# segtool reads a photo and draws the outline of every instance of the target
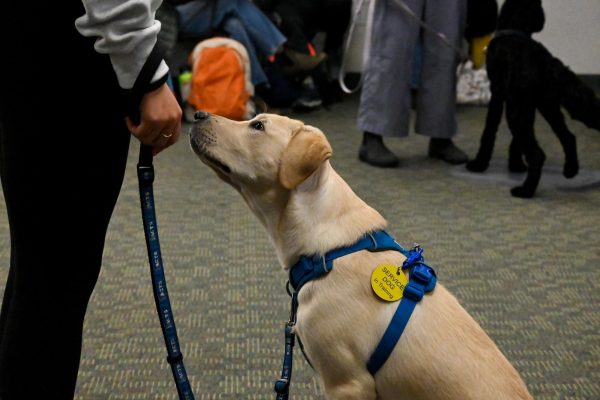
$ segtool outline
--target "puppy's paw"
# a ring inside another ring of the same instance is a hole
[[[524,186],[519,186],[511,189],[511,192],[512,196],[520,198],[532,198],[535,193],[535,189],[530,189]]]
[[[569,179],[572,178],[578,174],[579,170],[579,165],[577,160],[573,160],[575,161],[569,161],[565,162],[563,170],[563,174],[565,178]]]
[[[483,172],[489,167],[489,162],[478,160],[480,159],[475,159],[468,162],[467,161],[466,167],[469,171],[478,173]]]

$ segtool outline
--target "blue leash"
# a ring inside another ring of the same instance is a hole
[[[151,272],[154,298],[167,351],[167,360],[171,368],[180,400],[194,400],[194,398],[183,361],[183,355],[180,349],[173,313],[169,299],[159,241],[153,192],[154,173],[152,147],[141,144],[137,169],[143,223],[146,243]],[[134,123],[138,124],[140,120],[140,105],[145,92],[155,86],[160,85],[166,81],[166,77],[151,85],[150,83],[154,73],[163,59],[163,51],[158,42],[148,57],[137,78],[131,91],[127,93],[126,100],[128,101],[129,115]]]
[[[287,400],[289,396],[289,390],[292,376],[293,360],[293,349],[295,344],[296,336],[292,329],[295,327],[296,322],[298,303],[297,296],[297,292],[291,293],[291,307],[290,318],[285,327],[285,348],[281,378],[276,381],[274,388],[276,395],[276,400]]]
[[[141,144],[139,160],[137,167],[144,230],[150,265],[154,297],[162,331],[167,350],[167,360],[171,367],[177,390],[180,399],[194,400],[194,398],[183,361],[183,355],[180,348],[174,317],[169,299],[166,280],[164,272],[159,240],[153,194],[154,168],[152,162],[152,148]]]

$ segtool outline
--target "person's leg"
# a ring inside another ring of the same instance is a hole
[[[257,52],[252,41],[247,33],[244,25],[237,17],[229,16],[223,21],[222,28],[231,38],[241,43],[246,49],[249,57],[251,73],[251,79],[252,83],[255,87],[264,84],[268,83],[268,79],[259,60]]]
[[[266,58],[275,54],[283,45],[286,41],[286,37],[282,34],[266,15],[252,3],[248,0],[238,0],[238,5],[236,8],[235,13],[244,26],[246,32],[252,41],[253,45],[259,53],[261,57]]]
[[[358,128],[365,132],[359,156],[363,161],[376,166],[396,166],[399,160],[383,144],[381,137],[389,136],[400,137],[407,136],[409,132],[410,104],[410,81],[413,55],[420,26],[402,10],[391,1],[376,1],[374,16],[371,49],[371,53],[363,72],[364,78],[358,115]],[[422,0],[411,0],[406,3],[420,16],[423,4]]]
[[[54,135],[107,135],[110,142],[100,158],[97,145],[89,142],[79,149],[58,148],[41,139],[39,144],[47,144],[45,155],[31,149],[32,142],[40,138],[24,120],[4,122],[2,129],[2,177],[11,230],[11,258],[10,273],[3,305],[0,341],[0,394],[3,400],[39,397],[42,393],[49,398],[69,398],[73,395],[79,363],[84,314],[99,272],[106,230],[122,180],[128,146],[129,133],[121,125],[100,123],[96,125],[102,132],[93,129],[77,130],[64,126],[58,131],[54,129],[45,132]],[[73,161],[72,171],[64,165],[57,167],[53,165],[55,157]],[[71,152],[87,153],[86,159],[71,157]],[[35,385],[30,384],[32,375],[36,380]],[[39,127],[41,135],[45,127]]]
[[[456,147],[450,139],[457,134],[457,126],[455,109],[456,97],[456,70],[458,59],[458,55],[455,50],[432,33],[425,31],[423,37],[423,60],[421,84],[417,97],[417,107],[416,132],[432,138],[429,150],[429,156],[439,158],[451,163],[460,163],[468,161],[466,154]],[[462,39],[466,15],[466,0],[426,0],[424,19],[433,29],[442,34],[453,44],[458,48]]]
[[[11,264],[0,317],[0,397],[4,400],[39,398],[68,399],[73,397],[81,350],[83,321],[88,301],[99,273],[106,229],[122,182],[130,135],[114,105],[121,94],[108,58],[93,51],[93,39],[83,39],[75,30],[74,19],[85,12],[81,3],[62,8],[41,3],[25,6],[36,11],[28,14],[33,28],[22,35],[8,37],[1,32],[0,45],[11,57],[2,60],[2,72],[17,71],[31,80],[5,80],[0,108],[0,173],[11,233]],[[51,31],[54,36],[54,46],[40,46],[40,38]]]
[[[422,79],[417,101],[417,110],[416,131],[421,134],[436,138],[452,138],[457,132],[457,127],[455,111],[456,83],[456,70],[458,59],[458,54],[438,37],[428,31],[424,31],[423,36],[422,71]],[[466,9],[466,0],[427,0],[423,20],[435,30],[443,35],[458,48],[461,42],[464,24],[464,13]]]
[[[213,24],[221,21],[213,21],[217,18],[216,11],[213,11],[213,2],[206,2],[195,1],[183,4],[176,7],[179,21],[179,34],[183,37],[206,37],[210,35],[214,27]]]

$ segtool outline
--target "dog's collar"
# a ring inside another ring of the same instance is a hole
[[[380,230],[368,234],[352,245],[335,249],[323,255],[301,256],[298,262],[290,268],[289,278],[289,282],[292,288],[298,293],[303,285],[312,280],[328,273],[333,269],[333,260],[361,250],[368,250],[372,252],[380,251],[393,250],[398,251],[407,257],[409,256],[409,251],[401,247],[386,231]]]
[[[493,38],[496,39],[501,37],[505,37],[510,36],[517,37],[522,39],[533,40],[530,35],[522,31],[513,29],[503,29],[495,32]]]

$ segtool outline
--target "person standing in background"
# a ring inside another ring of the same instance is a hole
[[[458,47],[463,35],[466,16],[466,0],[376,0],[374,15],[370,57],[366,65],[358,115],[358,126],[363,132],[363,140],[359,152],[359,160],[378,167],[397,167],[400,159],[383,143],[383,137],[403,137],[408,136],[411,98],[411,72],[414,52],[418,39],[422,37],[422,62],[420,86],[417,91],[415,132],[430,137],[428,153],[430,157],[443,160],[454,165],[467,162],[467,155],[454,144],[452,138],[458,133],[455,112],[457,55],[455,50],[431,32],[421,30],[421,25],[395,2],[401,1],[426,23]]]
[[[58,2],[34,0],[26,2],[0,1],[0,47],[3,53],[0,72],[4,79],[0,96],[0,173],[10,228],[11,249],[10,265],[0,313],[0,399],[5,400],[43,399],[73,399],[81,352],[83,323],[89,299],[99,275],[106,232],[123,180],[131,134],[154,149],[154,155],[174,144],[180,135],[181,109],[166,83],[168,68],[163,60],[145,91],[140,107],[141,120],[139,126],[127,119],[124,99],[154,47],[161,27],[154,17],[161,0],[93,0]]]

